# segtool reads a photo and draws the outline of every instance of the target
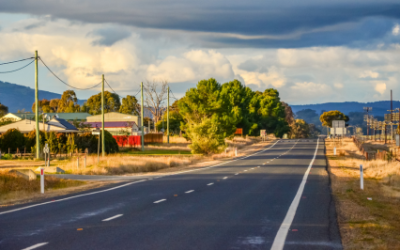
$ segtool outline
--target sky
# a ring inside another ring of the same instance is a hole
[[[218,82],[223,83],[237,79],[254,90],[263,91],[268,88],[277,88],[282,100],[290,104],[306,104],[349,101],[369,102],[388,99],[391,88],[395,100],[400,99],[400,7],[399,1],[387,0],[374,1],[368,0],[308,0],[296,1],[282,0],[278,1],[264,0],[207,0],[199,1],[177,0],[22,0],[18,1],[0,0],[0,63],[31,57],[37,49],[40,57],[59,77],[70,85],[80,88],[88,88],[99,83],[103,73],[110,86],[121,96],[136,94],[140,87],[140,82],[168,81],[175,98],[182,97],[189,88],[194,87],[202,79],[215,78]],[[34,88],[34,63],[22,70],[11,74],[0,74],[0,80],[27,86]],[[71,88],[56,80],[41,63],[39,69],[39,89],[59,93]],[[75,90],[79,99],[86,99],[101,90],[97,87],[90,90]],[[0,66],[0,72],[22,67],[31,61]]]

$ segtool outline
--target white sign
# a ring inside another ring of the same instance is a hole
[[[345,126],[345,121],[343,120],[333,120],[332,123],[332,127],[335,128],[344,128]]]
[[[263,137],[265,137],[266,133],[266,130],[260,130],[260,135]]]
[[[95,130],[91,132],[93,133],[91,134],[96,135],[100,135],[100,131],[97,131]]]

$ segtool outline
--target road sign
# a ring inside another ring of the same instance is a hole
[[[335,128],[344,128],[345,126],[345,121],[343,120],[333,120],[332,123],[332,127]]]
[[[234,134],[244,135],[243,134],[243,129],[241,128],[237,128]]]
[[[96,131],[98,130],[93,130],[92,133],[92,135],[100,135],[101,130],[100,132],[100,130]]]
[[[266,135],[266,130],[260,130],[260,135],[261,137],[265,137]]]
[[[43,147],[43,152],[46,154],[50,153],[49,152],[48,142],[47,144],[46,142],[44,149]]]

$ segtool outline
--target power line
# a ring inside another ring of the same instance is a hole
[[[16,72],[25,68],[34,62],[36,60],[32,60],[31,62],[24,66],[20,68],[13,70],[0,72],[0,74],[3,74]]]
[[[109,88],[117,95],[122,98],[122,96],[118,94],[118,93],[113,90],[113,89],[107,81],[105,78],[105,81]],[[135,97],[139,94],[141,90],[137,90],[139,91],[134,95]]]
[[[9,62],[3,63],[0,64],[1,65],[9,64],[23,61],[31,59],[34,59],[34,57],[31,57],[27,58],[19,60]]]
[[[176,100],[180,100],[176,98],[173,93],[170,87],[170,91],[172,95],[172,97]]]
[[[61,82],[66,85],[72,88],[80,90],[87,90],[92,89],[96,87],[101,84],[101,82],[90,87],[86,88],[79,88],[71,85],[65,82],[58,77],[44,62],[39,56],[39,58],[40,60],[49,71],[51,73]]]

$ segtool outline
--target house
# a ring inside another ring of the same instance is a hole
[[[107,122],[132,122],[136,124],[139,124],[139,120],[138,116],[130,114],[124,114],[116,112],[110,112],[104,114],[104,121]],[[102,120],[102,115],[100,114],[101,115],[88,116],[86,119],[87,122],[101,122]]]
[[[45,130],[46,132],[67,133],[76,133],[80,131],[74,126],[65,120],[60,118],[53,117],[51,120],[46,123],[44,123],[40,121],[39,124],[39,130]],[[22,133],[28,133],[36,129],[36,122],[28,119],[24,119],[24,120],[17,121],[13,123],[2,126],[0,126],[0,134],[2,134],[9,130],[14,128],[19,130]]]
[[[104,125],[105,129],[113,135],[134,135],[138,134],[139,130],[138,123],[139,125],[139,120],[138,116],[130,114],[124,114],[116,112],[110,112],[104,114]],[[102,127],[102,114],[87,117],[85,124],[91,126],[91,130]]]
[[[58,116],[58,118],[63,119],[69,121],[77,120],[80,121],[86,121],[86,117],[92,116],[88,113],[45,113],[47,117],[51,117]],[[33,113],[9,113],[4,116],[0,118],[0,121],[9,120],[16,122],[24,119],[33,120],[35,119],[35,114]]]

